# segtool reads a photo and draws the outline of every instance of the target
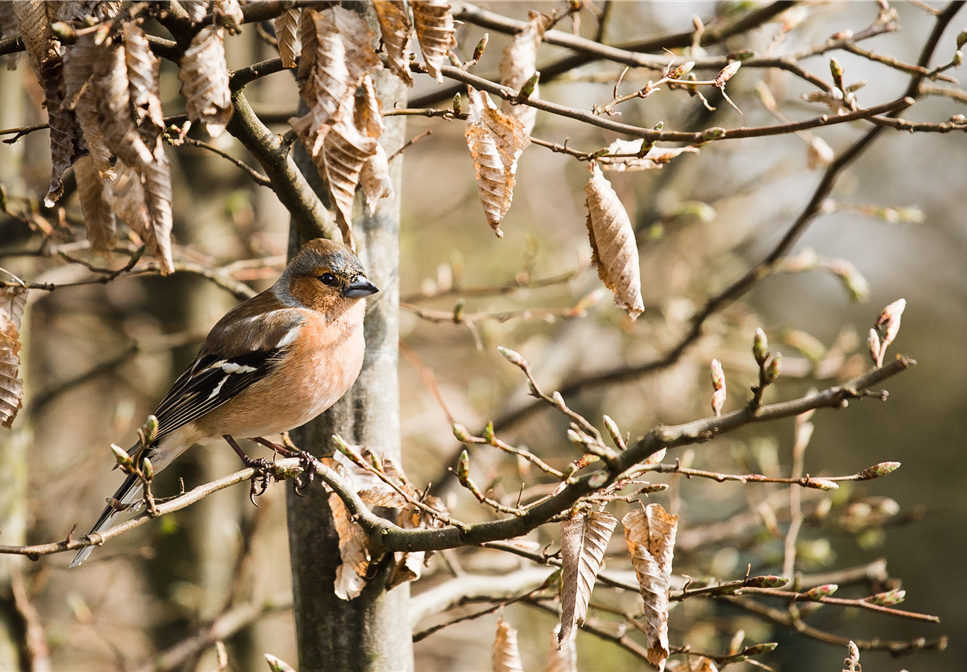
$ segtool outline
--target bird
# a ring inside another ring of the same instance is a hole
[[[249,466],[259,461],[248,459],[235,442],[235,437],[253,439],[271,446],[265,438],[303,425],[329,408],[348,391],[361,371],[365,348],[364,336],[365,298],[380,291],[367,277],[360,260],[344,245],[321,238],[310,241],[294,256],[274,285],[230,310],[212,328],[193,363],[175,382],[153,414],[157,420],[155,439],[145,448],[140,441],[127,451],[131,461],[141,467],[147,457],[155,474],[193,445],[224,438]],[[88,535],[106,531],[125,507],[141,497],[142,483],[136,474],[130,472]],[[77,567],[89,556],[95,546],[86,546],[77,553],[69,567]]]

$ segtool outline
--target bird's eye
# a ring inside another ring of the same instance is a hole
[[[324,285],[331,286],[335,284],[336,280],[335,276],[331,273],[326,272],[322,274],[319,279]]]

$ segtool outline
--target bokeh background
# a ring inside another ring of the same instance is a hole
[[[903,296],[908,304],[894,349],[916,358],[919,366],[888,382],[889,401],[854,401],[847,410],[817,413],[805,468],[811,475],[852,473],[887,459],[904,463],[893,476],[836,493],[836,506],[871,497],[891,497],[900,511],[877,531],[861,535],[807,526],[802,533],[807,574],[858,565],[883,557],[908,593],[904,608],[941,616],[938,626],[824,607],[808,622],[840,635],[867,639],[950,636],[949,650],[893,661],[885,654],[862,654],[867,670],[961,670],[966,654],[967,611],[962,608],[967,550],[967,364],[963,354],[967,320],[967,140],[963,134],[911,134],[889,131],[842,176],[831,199],[844,206],[817,219],[794,249],[851,262],[869,284],[869,300],[855,303],[836,276],[820,271],[774,275],[708,322],[705,334],[677,365],[636,381],[580,394],[568,401],[596,422],[606,412],[635,437],[657,424],[682,422],[707,415],[709,359],[722,359],[729,381],[728,409],[739,408],[756,373],[749,349],[755,327],[762,326],[787,360],[787,373],[766,400],[789,399],[866,368],[865,334],[884,305]],[[405,470],[416,484],[432,482],[464,521],[488,515],[446,482],[446,467],[457,449],[450,427],[452,419],[476,430],[527,401],[520,374],[496,353],[496,345],[513,347],[531,361],[545,390],[594,371],[655,359],[677,341],[697,307],[768,253],[804,206],[822,173],[807,167],[807,143],[797,135],[714,143],[657,171],[609,176],[638,230],[646,314],[632,325],[605,294],[580,320],[544,314],[573,306],[601,286],[589,263],[584,201],[585,164],[533,145],[521,157],[514,202],[497,241],[483,218],[460,122],[410,118],[407,135],[433,132],[405,151],[400,279],[403,300],[431,310],[452,311],[463,287],[490,287],[577,271],[566,284],[467,299],[464,314],[533,311],[506,321],[481,319],[468,326],[430,322],[403,310],[401,375]],[[22,520],[30,543],[63,538],[75,523],[86,529],[115,485],[109,443],[131,444],[137,428],[192,356],[210,326],[235,300],[197,276],[176,274],[31,295],[24,346],[25,410],[0,443],[7,465],[26,459],[28,484]],[[242,487],[222,493],[101,548],[81,570],[67,572],[67,556],[53,555],[23,568],[54,657],[54,670],[135,669],[233,604],[271,603],[270,614],[229,640],[232,670],[263,669],[262,652],[295,662],[282,486],[274,486],[253,510]],[[265,288],[284,263],[289,217],[269,190],[253,186],[242,172],[201,149],[168,147],[175,181],[175,236],[183,255],[217,266],[257,257],[259,263],[233,267],[235,277]],[[826,111],[799,99],[803,86],[787,75],[742,69],[727,88],[743,116],[719,100],[714,115],[684,93],[665,90],[621,107],[623,122],[672,128],[778,124],[755,91],[764,84],[787,114],[801,120]],[[721,653],[740,626],[750,642],[780,641],[767,663],[784,671],[840,669],[845,649],[798,637],[716,604],[690,602],[672,613],[672,642]],[[789,472],[792,420],[748,428],[679,454],[694,466],[738,473],[751,468]],[[680,513],[682,531],[729,517],[765,499],[785,496],[779,487],[681,482],[663,477],[672,490],[650,498]],[[781,544],[760,529],[753,536],[680,554],[674,571],[730,579],[781,568]],[[707,3],[614,2],[608,40],[613,43],[690,29],[693,14],[709,19],[737,7]],[[488,670],[494,615],[447,629],[415,646],[420,670]],[[35,133],[0,149],[0,179],[14,203],[44,194],[50,169],[46,133]],[[809,4],[805,21],[789,34],[780,54],[821,42],[837,30],[866,28],[877,15],[875,2]],[[0,265],[34,281],[65,282],[85,273],[73,265],[16,253],[39,248],[39,236],[0,217]],[[595,63],[542,88],[542,97],[581,108],[609,100],[620,65]],[[561,418],[544,411],[500,433],[560,466],[577,457]],[[0,71],[0,128],[40,123],[42,94],[25,62],[14,72]],[[217,446],[189,452],[159,478],[158,491],[173,493],[237,469],[232,451]],[[866,43],[874,51],[914,63],[933,18],[918,5],[896,4],[902,30]],[[908,76],[848,54],[837,54],[849,81],[868,80],[859,100],[866,107],[899,97]],[[515,605],[504,614],[519,630],[526,668],[541,667],[554,618]],[[257,111],[281,122],[297,106],[292,74],[280,72],[246,89]],[[609,145],[615,135],[540,114],[534,136],[588,150]],[[641,669],[637,660],[583,633],[578,638],[581,670]],[[478,450],[473,453],[475,479],[513,496],[521,475],[501,456]],[[789,341],[806,332],[843,359],[830,378],[816,380],[810,362]],[[229,44],[230,66],[273,57],[272,49],[249,27]],[[467,571],[500,573],[522,566],[517,559],[492,553],[455,553]],[[84,238],[75,196],[50,241],[61,246]],[[939,97],[917,105],[910,118],[942,122],[965,107]],[[844,149],[868,127],[858,122],[815,131],[835,152]],[[897,222],[855,212],[859,206],[920,209],[922,222]],[[770,24],[722,48],[766,50],[779,26]],[[176,71],[163,63],[165,114],[180,112]],[[507,37],[494,34],[476,73],[494,73]],[[493,10],[520,19],[553,3],[485,3]],[[948,60],[967,15],[956,20],[936,52]],[[436,558],[416,593],[447,578],[446,566]],[[459,34],[461,49],[471,50],[482,31],[466,25]],[[254,166],[255,162],[227,135],[218,145]],[[655,76],[634,70],[624,77],[627,91]],[[208,653],[179,669],[211,669],[214,659]],[[420,80],[411,97],[431,96],[435,84]],[[564,51],[543,45],[538,66]],[[625,545],[618,537],[610,548],[617,568]],[[16,525],[0,530],[0,544],[19,533]],[[825,75],[824,56],[803,63]],[[595,22],[586,12],[582,30],[592,35]]]

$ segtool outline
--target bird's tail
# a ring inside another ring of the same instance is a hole
[[[129,474],[114,495],[114,499],[123,504],[129,504],[141,496],[142,487],[137,476],[133,474]],[[120,512],[109,504],[104,510],[89,534],[100,533],[111,527]],[[93,551],[96,546],[89,546],[81,549],[75,556],[70,564],[70,568],[76,567],[83,563]]]

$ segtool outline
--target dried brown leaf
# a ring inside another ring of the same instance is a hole
[[[390,71],[397,75],[408,86],[413,86],[412,76],[409,70],[409,54],[407,46],[412,30],[412,26],[403,0],[374,0],[373,4],[381,30],[381,34],[387,57],[387,61]]]
[[[429,75],[442,84],[443,79],[440,67],[447,62],[449,53],[456,42],[454,35],[454,26],[450,4],[444,0],[412,0],[411,5],[418,42],[424,57]]]
[[[534,12],[525,29],[515,35],[511,43],[505,48],[499,69],[502,85],[519,91],[523,86],[536,72],[536,58],[538,47],[543,39],[544,25],[542,16]],[[524,132],[529,136],[535,125],[537,109],[526,105],[515,105],[504,99],[501,108],[503,112],[520,120],[524,128]],[[539,98],[539,85],[535,85],[534,91],[530,98]]]
[[[207,0],[181,0],[181,2],[189,16],[190,20],[194,23],[200,23],[205,19],[208,13],[209,1]]]
[[[335,593],[340,599],[351,600],[358,596],[366,584],[366,575],[369,567],[370,555],[367,547],[366,534],[359,525],[352,521],[342,501],[334,491],[329,496],[328,500],[339,539],[339,549],[342,563],[337,569],[335,584]]]
[[[43,64],[43,85],[48,116],[52,168],[49,189],[44,201],[47,207],[52,207],[63,193],[63,177],[76,159],[82,152],[80,147],[81,133],[76,117],[73,112],[66,108],[63,78],[63,61],[59,55],[52,55]]]
[[[115,215],[136,232],[140,235],[151,228],[151,222],[146,203],[140,175],[132,168],[119,159],[115,165],[115,173],[113,177],[105,180],[103,187],[103,196],[110,206]]]
[[[18,36],[20,34],[17,17],[14,8],[14,3],[10,2],[0,2],[0,37],[5,38],[10,38]],[[7,55],[7,70],[15,70],[19,61],[20,53],[16,52]]]
[[[396,552],[394,555],[394,567],[387,582],[386,590],[391,590],[401,584],[412,581],[417,580],[421,577],[425,556],[425,552],[414,552],[408,553]]]
[[[128,80],[130,100],[135,122],[146,145],[156,154],[157,144],[165,127],[160,97],[160,86],[159,82],[160,60],[152,52],[144,31],[135,22],[127,22],[122,25],[125,47],[125,61]]]
[[[389,174],[389,167],[385,151],[381,145],[377,144],[375,153],[364,162],[359,179],[370,214],[374,213],[381,198],[393,196],[394,192],[392,180]]]
[[[604,171],[629,172],[662,168],[665,164],[683,153],[700,153],[697,148],[688,146],[677,148],[660,148],[654,145],[643,157],[633,156],[604,156],[596,161]],[[608,148],[611,155],[637,155],[642,148],[643,140],[616,140]]]
[[[598,571],[603,561],[608,542],[618,521],[608,512],[593,512],[588,514],[580,514],[561,524],[561,541],[562,577],[561,600],[562,609],[561,628],[558,637],[558,648],[571,637],[574,627],[583,624],[587,613],[588,605]]]
[[[106,146],[116,155],[129,166],[140,170],[144,166],[152,161],[152,154],[140,135],[132,113],[130,98],[124,46],[120,44],[113,44],[101,54],[95,66],[93,83]]]
[[[599,276],[606,286],[613,291],[616,304],[625,309],[634,320],[644,311],[640,282],[639,258],[633,228],[627,213],[610,184],[603,176],[598,166],[593,165],[591,179],[585,187],[589,212],[588,231],[593,253],[592,259],[598,268]]]
[[[523,672],[523,666],[520,656],[518,641],[518,632],[505,621],[502,615],[498,620],[495,639],[492,651],[493,672]]]
[[[518,158],[530,142],[520,121],[503,113],[496,108],[487,93],[470,89],[468,93],[469,101],[465,134],[474,164],[479,195],[489,224],[499,237],[503,235],[498,226],[511,205]]]
[[[213,5],[213,13],[216,23],[225,27],[230,33],[234,34],[239,32],[244,21],[244,16],[238,0],[214,0]]]
[[[104,197],[101,179],[91,157],[86,156],[77,160],[73,166],[76,179],[81,212],[87,229],[87,237],[92,251],[100,253],[110,250],[117,243],[116,222],[110,205]]]
[[[204,28],[195,35],[181,62],[178,75],[183,84],[181,92],[186,101],[186,110],[190,120],[204,122],[211,137],[218,137],[223,132],[231,117],[233,111],[227,66],[225,61],[224,32],[223,27],[211,25]]]
[[[362,78],[359,90],[356,95],[353,114],[355,126],[370,137],[377,138],[381,136],[384,130],[383,116],[381,107],[372,78],[368,73]]]
[[[302,10],[297,8],[284,11],[280,16],[276,18],[274,24],[279,54],[284,68],[291,68],[296,66],[301,48],[301,43],[299,37],[299,27],[302,17]]]
[[[47,60],[51,34],[49,27],[51,20],[51,12],[55,3],[49,3],[42,0],[25,0],[10,3],[17,20],[18,31],[24,43],[30,64],[39,82],[43,82],[42,64]]]
[[[548,657],[545,665],[544,672],[578,672],[577,661],[576,640],[574,637],[570,637],[560,645],[558,642],[561,625],[559,623],[555,628],[550,637],[550,645]]]
[[[21,287],[7,287],[0,290],[0,426],[10,429],[19,410],[22,406],[23,384],[19,377],[20,351],[21,347],[19,331],[28,291]]]
[[[365,75],[379,65],[379,59],[371,45],[374,35],[358,13],[339,7],[324,11],[305,10],[303,22],[304,47],[302,61],[297,75],[304,80],[300,88],[300,94],[310,107],[311,127],[322,135],[322,126],[334,124],[343,102],[356,88]]]
[[[668,633],[668,592],[677,528],[678,516],[669,514],[658,504],[648,504],[643,511],[632,511],[622,518],[626,540],[639,584],[640,593],[644,602],[644,630],[646,635],[648,660],[661,671],[669,654]]]
[[[95,36],[92,32],[77,37],[75,43],[67,48],[64,59],[65,100],[68,106],[73,106],[74,111],[90,156],[98,172],[106,175],[112,171],[111,159],[112,155],[105,142],[103,128],[98,111],[93,76],[95,65],[103,52],[107,49],[106,45],[95,45]]]
[[[142,233],[145,243],[161,264],[161,274],[166,275],[174,271],[170,236],[173,223],[172,208],[172,192],[170,170],[170,165],[159,142],[154,155],[154,160],[143,168],[142,175],[146,205],[151,221],[150,226]]]

